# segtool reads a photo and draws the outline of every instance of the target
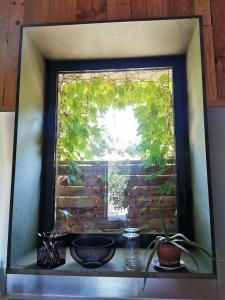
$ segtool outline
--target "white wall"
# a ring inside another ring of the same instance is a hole
[[[27,33],[24,33],[23,37],[19,97],[17,141],[16,152],[15,175],[13,202],[13,211],[11,241],[11,267],[13,267],[30,251],[36,247],[36,243],[39,221],[40,193],[40,183],[42,160],[42,139],[43,121],[45,66],[43,57]]]
[[[12,159],[13,144],[14,122],[15,113],[8,113],[0,112],[0,292],[4,290],[4,274],[6,265],[7,251],[8,232],[9,210],[10,197],[11,181]]]
[[[208,132],[211,175],[212,193],[212,198],[214,214],[214,230],[216,242],[217,270],[217,300],[225,300],[225,236],[224,232],[225,226],[225,146],[225,107],[219,107],[217,108],[208,108]],[[201,66],[199,66],[200,54],[198,34],[198,29],[197,27],[191,41],[188,54],[188,59],[191,62],[187,71],[190,79],[189,84],[193,85],[200,88],[190,91],[190,85],[189,88],[189,105],[189,122],[194,124],[190,131],[191,149],[192,155],[201,144],[203,144],[202,138],[205,130],[199,122],[203,116],[203,109],[201,100],[197,106],[196,103],[197,99],[202,99],[201,83],[198,78],[201,78]],[[196,184],[193,184],[194,188],[197,192],[196,196],[201,199],[201,206],[196,205],[196,201],[194,207],[198,214],[198,210],[203,210],[197,223],[200,227],[195,229],[200,241],[206,242],[206,246],[210,246],[210,239],[207,239],[210,230],[209,225],[204,222],[208,220],[204,216],[205,212],[208,211],[208,195],[201,190],[206,187],[207,181],[205,170],[205,157],[201,153],[201,151],[196,151],[200,154],[197,155],[195,164],[198,169],[193,173]],[[198,176],[199,180],[195,177]]]
[[[225,300],[225,110],[224,106],[219,108],[208,108],[209,139],[210,159],[211,171],[212,191],[213,197],[215,233],[216,243],[217,265],[218,280],[217,284],[218,288],[218,300]]]
[[[13,258],[18,259],[18,257],[24,255],[24,251],[33,246],[30,242],[32,239],[36,245],[36,235],[38,223],[39,199],[41,163],[41,150],[42,132],[44,81],[44,62],[43,58],[30,38],[26,33],[24,37],[21,71],[23,71],[20,80],[20,105],[19,110],[18,127],[26,129],[19,131],[17,138],[17,145],[16,178],[14,189],[15,198],[13,213],[19,215],[19,218],[14,218],[14,222],[12,228],[14,235],[12,246]],[[0,115],[0,293],[5,290],[4,281],[7,255],[8,239],[9,213],[11,186],[11,179],[13,148],[14,124],[15,113],[7,113],[1,112]],[[26,221],[28,217],[30,224]],[[26,186],[31,188],[21,188]]]
[[[194,229],[195,241],[200,244],[211,253],[211,229],[209,209],[209,203],[208,182],[206,158],[205,132],[204,123],[203,89],[202,82],[201,50],[200,41],[199,25],[196,25],[194,32],[187,51],[187,80],[188,102],[189,132],[190,161],[191,165],[192,195],[193,193],[193,213]]]

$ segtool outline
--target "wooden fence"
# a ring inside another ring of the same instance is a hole
[[[58,164],[56,194],[56,230],[63,229],[69,232],[115,232],[127,225],[128,223],[132,226],[144,227],[147,232],[157,233],[161,232],[162,228],[158,203],[160,197],[162,198],[161,205],[167,226],[172,231],[176,230],[176,218],[175,214],[176,206],[176,192],[175,183],[170,194],[166,195],[161,195],[160,190],[162,184],[169,180],[176,183],[175,165],[173,162],[169,162],[166,170],[163,174],[156,177],[155,179],[149,180],[148,176],[157,170],[157,166],[149,168],[144,168],[143,161],[122,161],[116,162],[117,175],[119,178],[126,178],[126,185],[122,195],[121,203],[127,213],[125,222],[123,217],[117,215],[111,216],[108,209],[109,205],[108,188],[109,170],[113,163],[104,161],[87,161],[85,162],[79,162],[78,165],[81,171],[80,180],[79,184],[68,185],[67,179],[70,174],[68,165],[65,161]],[[67,222],[61,214],[59,210],[67,209],[73,215]]]

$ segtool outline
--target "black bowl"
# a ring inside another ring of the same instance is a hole
[[[116,249],[114,245],[114,241],[113,239],[109,237],[97,236],[86,236],[88,237],[84,237],[78,238],[72,241],[72,245],[70,249],[71,254],[74,260],[78,263],[85,267],[90,268],[94,268],[99,267],[110,261],[114,255]]]

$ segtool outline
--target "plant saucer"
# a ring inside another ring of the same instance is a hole
[[[162,266],[160,265],[158,257],[155,257],[152,261],[152,263],[154,266],[163,270],[171,271],[173,270],[182,269],[185,265],[184,261],[182,260],[180,260],[180,265],[178,266],[172,267],[168,267]]]

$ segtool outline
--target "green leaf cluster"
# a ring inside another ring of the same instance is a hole
[[[124,190],[126,189],[128,181],[128,177],[124,175],[121,175],[119,170],[119,166],[118,162],[110,162],[108,166],[108,179],[107,177],[108,184],[109,200],[108,198],[109,204],[112,203],[114,208],[117,210],[121,209],[126,207],[123,200],[124,200]]]
[[[94,77],[89,80],[81,79],[62,84],[59,90],[58,97],[58,119],[57,142],[57,156],[58,160],[92,160],[96,153],[101,156],[107,151],[110,151],[110,141],[104,136],[104,129],[100,126],[98,121],[100,117],[103,117],[109,108],[124,109],[129,106],[133,109],[138,125],[138,134],[140,137],[140,143],[131,147],[127,150],[139,154],[142,159],[146,160],[146,167],[156,163],[163,167],[166,163],[167,158],[174,156],[173,106],[172,95],[172,88],[171,79],[165,74],[155,80],[114,80],[98,76]]]

